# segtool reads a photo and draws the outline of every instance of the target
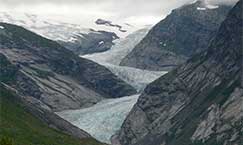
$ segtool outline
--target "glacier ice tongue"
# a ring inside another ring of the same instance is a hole
[[[92,107],[78,110],[70,110],[61,112],[57,112],[58,115],[76,126],[84,130],[98,140],[105,143],[110,143],[110,140],[111,136],[115,134],[120,128],[123,122],[135,103],[136,103],[138,98],[139,94],[136,95],[128,96],[122,98],[114,99],[110,99],[104,100],[93,106]]]
[[[104,63],[100,65],[102,65],[109,69],[109,70],[121,79],[125,81],[127,83],[134,87],[138,92],[142,92],[147,85],[153,81],[157,79],[163,75],[167,73],[167,71],[151,71],[134,68],[130,67],[113,65],[113,64]]]
[[[129,54],[136,45],[143,39],[150,29],[151,28],[147,27],[145,28],[144,28],[132,33],[126,37],[114,41],[115,45],[113,45],[111,49],[105,52],[90,54],[84,55],[80,57],[83,57],[92,60],[98,63],[108,63],[116,65],[120,65],[119,64],[124,57]]]

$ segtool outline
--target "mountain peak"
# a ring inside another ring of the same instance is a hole
[[[186,61],[189,57],[206,49],[208,44],[212,38],[216,33],[221,23],[225,18],[228,12],[232,8],[229,6],[222,6],[218,7],[206,4],[202,1],[198,1],[191,4],[185,5],[177,9],[174,9],[168,16],[153,27],[148,34],[133,50],[130,54],[129,54],[122,60],[121,65],[139,68],[141,69],[158,70],[170,70],[176,66],[181,64]],[[218,9],[211,9],[216,8]]]

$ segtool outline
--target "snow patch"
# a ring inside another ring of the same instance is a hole
[[[4,27],[2,26],[0,26],[0,29],[4,29]]]
[[[197,7],[197,10],[204,10],[211,9],[215,9],[219,8],[219,6],[213,5],[205,5],[205,7]]]
[[[206,10],[208,8],[203,7],[205,8],[201,7],[197,7],[197,10]]]
[[[104,41],[100,41],[99,44],[100,45],[104,44]]]
[[[67,41],[74,42],[78,40],[79,39],[72,37]]]
[[[206,7],[209,9],[215,9],[219,8],[219,6],[213,5],[207,5]]]
[[[59,112],[55,113],[57,114],[64,119],[68,121],[74,125],[87,132],[95,138],[100,141],[103,142],[110,144],[110,140],[111,136],[115,134],[121,127],[123,122],[135,103],[136,103],[139,96],[139,94],[135,95],[134,95],[116,99],[110,99],[104,100],[93,106],[92,107],[78,110],[71,110]]]
[[[161,45],[165,47],[167,46],[167,44],[162,42],[160,42],[160,46]]]

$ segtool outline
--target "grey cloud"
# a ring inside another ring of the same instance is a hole
[[[96,5],[103,3],[111,4],[115,5],[115,4],[119,6],[119,5],[123,6],[127,5],[134,6],[134,8],[137,8],[137,6],[143,6],[164,5],[170,5],[170,3],[175,4],[182,4],[188,2],[195,1],[193,0],[0,0],[2,6],[3,5],[13,6],[24,5],[31,5],[47,3],[54,4],[58,4],[56,5],[63,4],[78,4],[82,5],[91,4],[98,4]],[[221,3],[232,4],[239,0],[205,0],[215,3]]]
[[[170,10],[178,7],[184,4],[195,1],[196,0],[0,0],[1,7],[2,6],[4,6],[11,9],[11,8],[15,8],[19,6],[25,6],[26,10],[27,10],[33,6],[39,6],[43,4],[50,4],[57,7],[60,5],[65,5],[66,7],[70,7],[71,11],[73,5],[78,6],[80,6],[80,8],[89,8],[91,7],[96,10],[97,9],[100,11],[114,14],[118,16],[118,17],[139,16],[162,16],[167,14]],[[205,0],[213,4],[233,4],[239,0]]]

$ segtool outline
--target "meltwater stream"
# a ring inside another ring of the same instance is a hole
[[[129,96],[116,99],[110,99],[104,100],[93,106],[92,107],[78,110],[70,110],[56,113],[60,116],[66,120],[70,122],[81,129],[87,132],[95,138],[100,141],[106,143],[110,143],[110,140],[111,136],[115,134],[120,128],[123,122],[135,103],[136,103],[139,95],[131,95],[133,96]]]

